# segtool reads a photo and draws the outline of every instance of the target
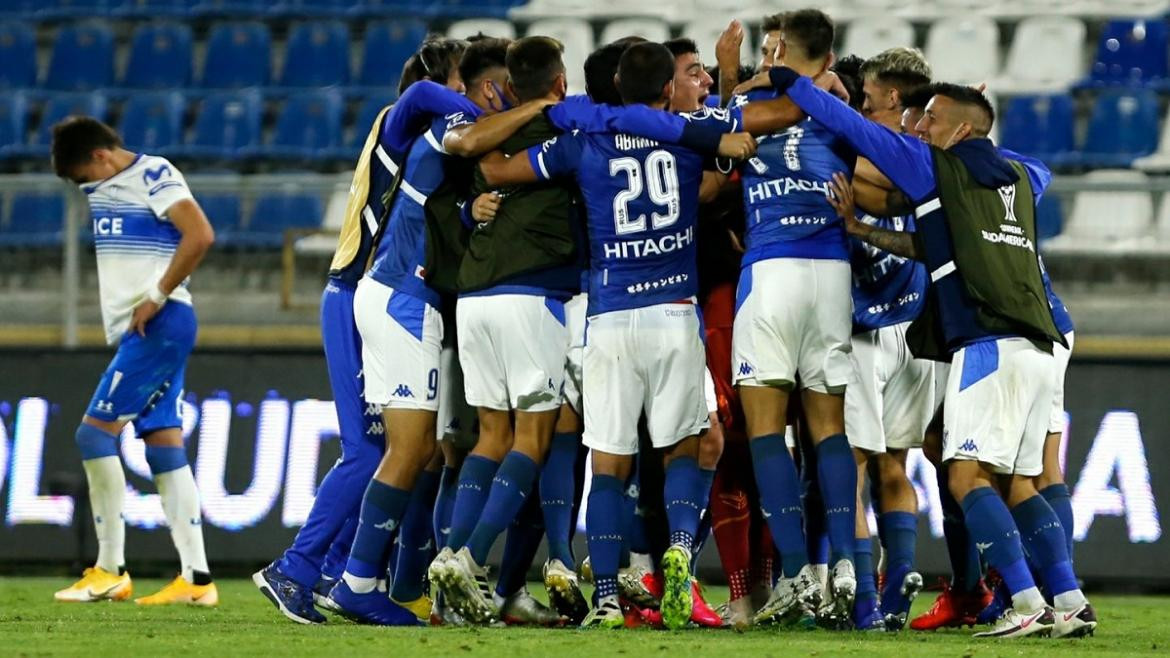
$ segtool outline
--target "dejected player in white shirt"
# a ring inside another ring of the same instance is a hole
[[[207,606],[218,604],[218,594],[210,575],[203,544],[199,496],[183,444],[180,406],[187,358],[194,344],[197,325],[186,281],[214,241],[214,232],[178,169],[165,159],[127,151],[114,130],[92,117],[69,117],[53,127],[52,156],[56,174],[79,185],[89,201],[98,267],[100,299],[107,342],[118,350],[102,377],[75,435],[86,473],[99,550],[97,560],[75,584],[54,594],[58,601],[126,600],[132,593],[132,583],[125,569],[123,505],[126,483],[119,455],[119,436],[129,421],[146,444],[145,452],[181,562],[181,573],[159,593],[135,600],[144,605],[183,603]]]

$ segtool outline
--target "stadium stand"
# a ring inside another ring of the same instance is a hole
[[[14,197],[11,204],[11,210],[0,234],[0,247],[52,247],[61,245],[65,212],[64,198],[59,194],[19,194]]]
[[[442,0],[432,3],[386,0],[2,0],[0,8],[0,130],[0,166],[6,171],[45,171],[49,127],[69,113],[83,111],[113,120],[131,146],[179,159],[187,172],[227,169],[245,173],[305,169],[343,172],[359,149],[377,112],[395,98],[402,62],[431,31],[453,36],[547,34],[565,42],[570,93],[584,92],[581,63],[595,45],[634,33],[658,40],[685,34],[696,40],[708,64],[714,61],[714,43],[730,16],[742,18],[749,27],[741,55],[746,63],[757,59],[758,21],[763,14],[803,6],[795,0],[756,4],[725,0],[632,3],[616,0],[534,0],[522,5],[512,0]],[[1043,159],[1060,172],[1135,166],[1150,172],[1170,171],[1170,124],[1163,120],[1165,101],[1156,94],[1170,90],[1170,29],[1163,17],[1170,5],[1166,0],[1127,0],[1109,5],[1079,0],[1022,0],[983,2],[975,0],[831,0],[826,7],[842,24],[838,54],[872,55],[888,47],[910,43],[923,47],[939,78],[970,83],[985,82],[1000,101],[998,128],[1005,146]],[[237,203],[236,216],[246,216],[250,201]],[[1044,210],[1060,220],[1058,203]],[[1067,229],[1076,228],[1070,211]]]
[[[265,195],[257,199],[247,224],[231,238],[238,245],[265,247],[276,247],[282,244],[285,231],[289,229],[312,229],[320,226],[323,214],[323,206],[319,197],[315,195],[295,193],[295,189],[281,193]]]
[[[187,106],[182,93],[174,91],[163,91],[148,93],[138,93],[129,98],[124,108],[120,125],[120,132],[127,147],[138,151],[156,153],[164,153],[181,143],[182,135],[182,118]]]
[[[1150,193],[1140,190],[1120,191],[1083,191],[1075,195],[1072,213],[1064,232],[1048,241],[1046,248],[1052,252],[1124,252],[1138,248],[1150,236],[1153,225],[1153,201]],[[1104,183],[1140,185],[1146,182],[1146,176],[1142,172],[1129,170],[1097,170],[1086,175],[1086,181],[1093,183]],[[1111,221],[1101,221],[1107,217]]]
[[[124,87],[158,89],[184,87],[190,83],[193,69],[193,42],[191,28],[182,24],[159,23],[140,26],[135,32],[130,49],[129,59],[123,81]]]
[[[22,88],[36,86],[36,58],[37,52],[34,32],[27,24],[16,22],[0,23],[0,88]]]

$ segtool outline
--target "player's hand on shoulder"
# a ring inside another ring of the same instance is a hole
[[[828,92],[846,103],[850,102],[850,96],[847,90],[837,74],[831,70],[827,70],[814,79],[814,84],[819,88]]]
[[[724,133],[721,138],[718,149],[718,156],[737,159],[745,159],[752,156],[756,153],[757,143],[755,139],[751,134],[745,133]]]
[[[133,311],[128,332],[136,333],[145,338],[146,325],[160,310],[163,306],[149,299],[145,299],[136,306]]]
[[[829,193],[825,195],[829,202],[844,221],[847,230],[852,234],[851,228],[860,222],[856,219],[854,196],[851,183],[843,173],[835,172],[828,184]]]
[[[737,85],[732,91],[733,95],[743,95],[750,91],[757,89],[767,89],[772,87],[772,83],[767,69],[763,69],[757,73],[751,78]]]
[[[499,208],[502,198],[498,193],[493,191],[481,194],[474,199],[472,206],[472,216],[474,220],[481,223],[490,221],[494,219]]]

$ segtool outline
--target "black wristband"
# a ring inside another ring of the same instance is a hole
[[[784,94],[801,76],[799,73],[788,67],[775,67],[769,70],[769,77],[774,89],[780,94]]]
[[[679,144],[702,155],[709,156],[716,156],[723,133],[722,131],[709,127],[705,127],[686,121],[679,139]]]

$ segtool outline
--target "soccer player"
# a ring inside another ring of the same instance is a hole
[[[769,137],[756,156],[741,167],[747,212],[746,251],[743,262],[733,340],[733,372],[743,405],[763,512],[781,556],[783,574],[768,604],[756,614],[756,622],[799,620],[808,625],[822,599],[819,579],[810,567],[802,521],[799,475],[785,443],[787,401],[799,379],[800,394],[815,452],[831,550],[830,596],[824,612],[843,620],[851,614],[856,585],[853,560],[856,470],[844,426],[844,392],[852,377],[850,353],[851,302],[848,245],[842,224],[823,196],[833,171],[852,171],[854,156],[847,144],[814,122],[805,122]],[[823,75],[831,63],[834,26],[830,18],[815,9],[784,14],[777,61],[814,77]],[[737,49],[720,49],[720,69],[734,65]],[[761,97],[759,91],[732,100],[735,107]]]
[[[343,455],[322,480],[308,517],[288,550],[277,560],[252,576],[255,584],[285,616],[299,623],[325,623],[325,617],[313,607],[315,586],[322,577],[327,553],[332,550],[347,556],[352,535],[345,532],[347,527],[355,527],[364,485],[368,484],[383,454],[386,440],[377,406],[367,404],[361,390],[361,338],[354,323],[353,293],[367,266],[381,220],[386,216],[381,193],[390,187],[395,175],[385,162],[402,163],[394,144],[411,141],[419,132],[404,123],[389,121],[389,107],[379,113],[369,132],[353,176],[345,218],[321,303],[322,336],[340,428]],[[405,65],[396,118],[431,113],[441,115],[450,112],[463,86],[456,67],[467,44],[456,39],[427,40]],[[420,79],[447,86],[455,93],[448,95],[427,92],[426,86],[407,94],[410,83]]]
[[[917,233],[888,231],[851,220],[851,195],[841,175],[834,186],[835,207],[846,217],[850,233],[889,252],[923,260],[932,276],[931,299],[907,336],[917,356],[952,359],[945,400],[943,459],[950,474],[950,488],[963,507],[965,522],[983,557],[1000,572],[1012,596],[1012,605],[991,629],[975,637],[1013,638],[1041,633],[1063,638],[1090,634],[1097,625],[1095,615],[1076,582],[1060,520],[1044,498],[1037,493],[1033,478],[1042,472],[1043,437],[1051,416],[1054,377],[1052,343],[1063,343],[1045,295],[1042,272],[1035,248],[1035,204],[1051,177],[1039,161],[1010,161],[1001,156],[987,137],[995,112],[981,91],[955,85],[937,85],[922,123],[931,143],[902,136],[847,111],[791,68],[773,69],[772,81],[805,111],[872,161],[916,205]],[[1026,565],[1021,537],[1054,598],[1056,613],[1047,605]],[[1004,483],[1002,500],[993,483]]]
[[[702,174],[702,157],[690,150],[624,134],[580,133],[560,137],[511,160],[485,160],[482,166],[489,182],[510,183],[575,175],[586,199],[591,251],[589,338],[584,355],[585,444],[593,449],[593,478],[586,521],[599,606],[584,621],[584,626],[620,627],[625,623],[617,599],[617,574],[622,535],[622,492],[636,451],[638,418],[645,411],[652,442],[666,453],[665,501],[673,543],[662,558],[666,581],[662,603],[663,621],[668,628],[680,628],[691,618],[690,556],[698,523],[702,484],[697,462],[698,436],[708,424],[702,381],[704,359],[694,298],[697,287],[693,238]],[[632,46],[621,56],[617,84],[624,102],[665,108],[673,87],[674,57],[663,45],[644,43]]]
[[[500,614],[505,620],[532,619],[537,607],[525,590],[500,591],[507,586],[503,577],[491,599],[482,591],[487,555],[499,533],[517,517],[540,476],[540,493],[551,550],[544,572],[551,603],[578,624],[589,607],[578,586],[569,547],[577,441],[573,432],[555,433],[559,415],[564,412],[561,397],[568,344],[564,303],[580,290],[581,268],[576,190],[566,183],[514,187],[495,194],[495,218],[474,228],[459,269],[457,322],[467,401],[478,408],[481,438],[463,468],[467,478],[481,473],[478,489],[487,491],[478,520],[466,538],[453,534],[430,568],[431,578],[458,605],[477,619]],[[559,41],[534,35],[514,42],[506,53],[509,90],[532,111],[530,120],[500,146],[509,156],[561,133],[539,110],[565,97],[565,74]],[[454,155],[475,155],[477,132],[467,127],[449,130],[443,144]],[[505,554],[505,566],[526,569],[528,564],[512,565],[516,557]],[[472,192],[491,192],[480,179]],[[556,623],[555,614],[544,621]]]
[[[451,127],[469,121],[477,111],[495,112],[509,105],[503,89],[506,77],[502,64],[506,41],[484,38],[468,46],[458,70],[468,92],[466,97],[480,109],[466,112],[455,102],[451,113],[432,120],[424,133],[404,146],[401,165],[388,156],[383,164],[398,178],[386,229],[369,272],[358,284],[354,297],[355,319],[362,341],[362,368],[366,402],[381,406],[387,437],[386,452],[364,494],[357,531],[344,574],[329,596],[347,615],[361,622],[385,625],[412,625],[418,622],[415,615],[377,590],[378,577],[384,567],[390,543],[405,515],[418,474],[433,458],[439,400],[442,324],[439,295],[425,280],[427,251],[424,203],[442,181],[445,153],[441,146],[443,134]]]
[[[858,465],[857,565],[859,585],[853,620],[859,628],[902,629],[912,602],[923,585],[922,576],[913,570],[917,525],[917,495],[904,469],[908,450],[921,446],[926,427],[934,412],[934,381],[933,362],[913,358],[906,344],[906,330],[925,304],[927,277],[923,264],[876,248],[858,240],[851,240],[854,298],[852,356],[858,380],[845,391],[845,418],[847,431]],[[860,69],[863,96],[862,113],[872,120],[897,132],[905,109],[900,99],[930,82],[930,68],[919,51],[909,48],[892,48],[866,61]],[[876,499],[879,534],[886,551],[886,578],[878,611],[868,522],[860,501],[868,462],[874,461],[880,492]],[[858,221],[895,231],[914,231],[914,216],[882,217],[862,213]],[[867,160],[859,160],[854,185],[864,184],[864,168],[873,169]]]
[[[211,578],[203,542],[199,495],[185,452],[180,413],[186,363],[195,341],[197,323],[188,286],[189,278],[215,240],[213,230],[178,169],[164,158],[130,152],[110,127],[91,117],[73,116],[53,126],[51,152],[55,174],[79,185],[89,201],[96,250],[102,313],[107,342],[118,349],[102,378],[75,434],[86,474],[99,550],[96,562],[77,583],[54,594],[57,601],[125,600],[132,595],[132,582],[125,569],[123,503],[127,485],[119,455],[119,437],[128,422],[146,445],[146,455],[181,562],[181,573],[158,593],[135,600],[141,606],[184,603],[211,607],[218,603],[218,591]]]

